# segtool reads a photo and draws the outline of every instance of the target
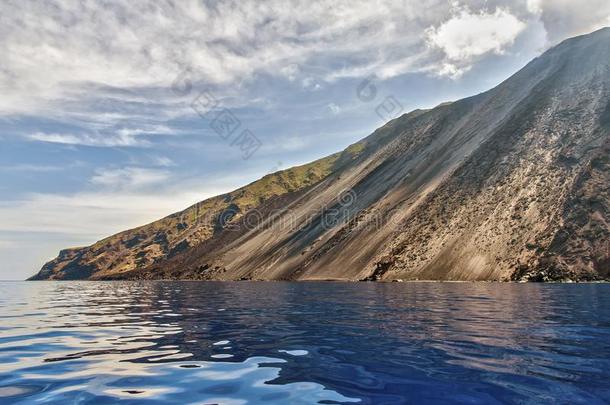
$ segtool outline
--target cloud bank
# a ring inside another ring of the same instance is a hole
[[[54,114],[59,107],[68,112],[104,112],[106,105],[113,102],[150,104],[150,96],[161,105],[148,112],[152,116],[179,106],[179,100],[164,91],[185,68],[191,69],[207,85],[239,87],[262,73],[310,83],[329,81],[344,77],[364,77],[373,73],[384,79],[411,72],[428,71],[443,74],[465,70],[480,56],[490,52],[501,53],[511,46],[529,20],[541,21],[551,41],[607,23],[610,7],[607,2],[598,0],[583,2],[568,0],[482,1],[455,2],[451,8],[443,1],[430,0],[418,1],[319,0],[314,2],[237,0],[206,2],[196,0],[174,1],[113,1],[109,2],[61,0],[38,2],[11,0],[0,3],[0,48],[3,58],[0,74],[0,114]]]
[[[471,66],[474,59],[489,53],[501,54],[508,46],[512,45],[519,34],[525,30],[526,24],[513,15],[506,9],[498,8],[492,13],[481,11],[475,14],[469,8],[459,8],[453,17],[437,27],[430,28],[427,32],[430,43],[434,46],[442,49],[446,56],[446,60],[439,74],[448,74],[455,77],[460,75]]]

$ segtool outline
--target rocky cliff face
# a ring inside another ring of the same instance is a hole
[[[270,175],[237,191],[208,200],[149,225],[109,237],[89,247],[63,250],[56,259],[46,264],[33,279],[155,279],[170,278],[236,280],[241,279],[308,280],[324,279],[367,280],[592,280],[610,277],[609,175],[610,127],[610,28],[569,40],[543,54],[508,80],[488,92],[426,111],[415,111],[398,118],[342,152],[310,164]]]

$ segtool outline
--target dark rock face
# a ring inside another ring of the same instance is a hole
[[[39,273],[29,279],[32,280],[38,280],[55,279],[57,274],[61,274],[61,279],[68,280],[77,280],[88,279],[95,273],[96,269],[94,266],[86,264],[82,262],[82,256],[84,252],[84,249],[80,249],[65,249],[61,251],[56,259],[45,264]]]
[[[570,39],[545,53],[498,87],[479,95],[425,111],[418,110],[398,118],[342,152],[305,166],[275,173],[230,194],[210,199],[149,225],[110,237],[89,247],[64,250],[33,279],[89,278],[94,279],[341,280],[502,280],[525,281],[597,280],[610,278],[610,221],[609,217],[610,151],[610,28],[586,36]]]

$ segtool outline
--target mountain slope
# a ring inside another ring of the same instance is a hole
[[[89,247],[66,249],[61,251],[58,257],[45,265],[33,279],[59,278],[64,279],[81,279],[93,276],[100,277],[145,267],[158,261],[173,257],[176,254],[211,238],[228,225],[242,217],[243,213],[256,208],[285,194],[295,194],[322,179],[357,154],[358,147],[351,147],[342,153],[333,155],[308,164],[268,175],[257,181],[230,193],[208,199],[153,223],[117,234],[102,240]]]
[[[608,191],[610,136],[610,28],[571,39],[546,52],[508,80],[488,92],[427,111],[415,111],[396,119],[341,153],[298,168],[272,174],[230,194],[213,198],[150,225],[116,235],[85,248],[63,250],[58,258],[46,264],[34,279],[102,278],[275,279],[333,279],[356,280],[428,279],[441,280],[589,280],[609,277],[610,236]]]

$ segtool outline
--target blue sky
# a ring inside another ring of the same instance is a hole
[[[42,2],[13,0],[0,3],[0,181],[0,279],[22,279],[34,273],[61,248],[91,244],[104,236],[158,219],[195,202],[235,188],[269,173],[333,153],[367,135],[394,115],[479,93],[496,85],[552,45],[566,38],[610,25],[610,2],[598,0],[446,1],[255,1],[141,1],[81,2],[62,0]],[[212,121],[222,110],[241,123],[226,140]],[[215,107],[200,116],[191,104],[202,94],[215,99]],[[379,115],[379,106],[394,99],[393,109]],[[237,138],[246,129],[250,138]],[[237,139],[249,139],[248,148]]]

